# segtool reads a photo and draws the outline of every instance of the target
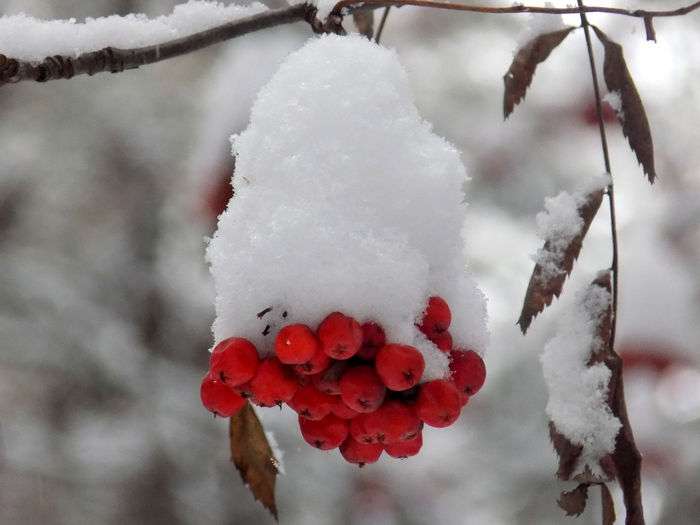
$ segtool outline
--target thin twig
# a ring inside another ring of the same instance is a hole
[[[384,9],[380,23],[377,32],[375,39],[375,43],[379,44],[380,43],[381,35],[382,35],[391,6],[388,6],[384,8]]]
[[[44,82],[59,79],[68,79],[81,74],[93,75],[97,73],[108,72],[116,73],[176,57],[228,40],[253,32],[276,26],[305,20],[310,23],[315,30],[320,30],[319,24],[315,17],[317,8],[307,4],[297,4],[286,8],[268,11],[234,21],[191,35],[160,44],[132,49],[119,49],[110,47],[72,57],[68,56],[50,56],[39,62],[19,60],[0,55],[0,84],[28,81]]]
[[[613,460],[615,462],[617,478],[623,493],[626,512],[626,525],[644,525],[644,519],[641,495],[641,455],[637,449],[628,416],[624,397],[623,368],[622,360],[615,351],[615,339],[618,305],[619,256],[615,204],[614,186],[602,110],[602,102],[586,11],[582,0],[577,0],[580,11],[580,17],[585,36],[594,92],[601,144],[605,168],[610,177],[607,192],[609,205],[612,246],[612,256],[611,271],[613,275],[612,288],[612,318],[610,336],[607,347],[609,355],[605,362],[611,371],[610,388],[609,393],[612,411],[621,421],[622,427],[617,437]]]
[[[700,0],[687,6],[672,10],[636,10],[599,6],[593,6],[558,8],[521,5],[516,5],[505,7],[498,7],[482,6],[443,2],[430,0],[342,0],[334,6],[331,15],[344,16],[357,9],[374,9],[389,6],[413,6],[491,14],[514,14],[519,13],[560,14],[597,13],[604,13],[641,18],[668,17],[685,15],[700,8]]]

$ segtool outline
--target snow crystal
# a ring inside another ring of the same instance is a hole
[[[580,186],[573,194],[563,191],[556,196],[545,199],[545,211],[538,213],[536,217],[538,236],[544,241],[548,243],[547,249],[541,248],[533,259],[543,270],[541,276],[546,282],[562,273],[562,262],[566,248],[580,232],[585,223],[578,213],[578,208],[584,204],[588,195],[593,192],[605,188],[609,183],[611,177],[607,173],[601,176],[592,177]]]
[[[612,413],[607,403],[608,388],[611,372],[603,363],[587,366],[592,354],[600,350],[602,343],[597,334],[597,324],[611,302],[610,292],[599,286],[589,286],[586,290],[577,294],[575,306],[563,317],[557,334],[546,345],[541,360],[549,394],[546,412],[559,431],[573,443],[583,447],[579,471],[586,465],[595,473],[600,473],[598,460],[614,450],[615,439],[621,426],[620,422]]]
[[[273,433],[269,431],[265,431],[265,434],[273,454],[275,465],[279,473],[283,475],[286,474],[285,467],[283,461],[284,456],[284,452],[279,446]]]
[[[529,13],[525,15],[526,20],[526,24],[523,30],[517,35],[516,40],[520,48],[525,45],[533,39],[542,34],[558,31],[569,27],[565,24],[561,15],[553,15],[545,14]],[[544,6],[550,8],[554,7],[550,2],[546,2]],[[514,6],[523,4],[513,3]]]
[[[621,95],[620,91],[614,91],[612,92],[608,92],[604,97],[604,101],[608,103],[615,112],[620,120],[624,120],[624,112],[622,106],[622,102]]]
[[[359,37],[328,36],[312,40],[286,60],[269,83],[262,89],[253,108],[249,128],[231,140],[236,157],[235,195],[222,215],[207,252],[217,294],[214,328],[215,341],[235,335],[253,340],[263,355],[268,354],[277,330],[283,323],[302,322],[315,327],[329,312],[340,310],[361,321],[374,320],[384,326],[389,340],[416,345],[426,358],[426,380],[445,376],[448,359],[416,329],[414,323],[420,318],[429,295],[443,296],[454,312],[451,332],[456,343],[483,352],[487,341],[485,299],[466,271],[461,231],[466,213],[462,185],[467,176],[456,149],[431,131],[431,126],[420,118],[409,90],[407,77],[394,52]],[[269,307],[273,309],[259,318],[255,315]]]
[[[219,2],[196,0],[175,6],[172,14],[150,19],[144,14],[115,15],[93,19],[89,18],[79,24],[76,19],[60,20],[43,20],[22,14],[0,17],[0,53],[20,60],[40,60],[50,55],[76,56],[82,53],[101,49],[105,47],[130,48],[141,47],[165,42],[211,28],[218,25],[262,12],[268,8],[257,2],[245,7],[233,4],[225,5]]]

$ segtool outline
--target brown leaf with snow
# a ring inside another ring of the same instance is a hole
[[[603,190],[597,190],[587,195],[577,211],[582,220],[582,226],[580,232],[568,244],[558,262],[558,271],[554,276],[546,272],[541,264],[537,263],[534,268],[527,289],[520,317],[517,322],[524,335],[529,327],[532,321],[545,307],[550,305],[554,297],[558,297],[562,290],[566,277],[571,273],[574,263],[580,252],[583,240],[601,204],[603,196]],[[550,241],[545,241],[542,251],[551,252],[552,248]]]
[[[554,423],[555,422],[549,421],[549,432],[551,440],[559,459],[559,464],[557,473],[557,477],[562,480],[567,481],[571,479],[574,473],[583,449],[582,445],[574,445],[571,441],[558,431]]]
[[[250,404],[246,403],[245,407],[237,414],[231,417],[229,430],[231,458],[243,480],[248,486],[254,496],[258,500],[278,519],[275,497],[275,485],[278,472],[277,461],[269,444],[262,425]]]
[[[579,516],[585,509],[588,497],[588,489],[589,485],[585,483],[580,483],[574,490],[567,492],[562,492],[557,502],[560,507],[565,511],[567,516]]]
[[[622,126],[622,130],[651,184],[654,182],[656,177],[652,136],[644,107],[628,68],[625,60],[622,47],[608,38],[606,34],[596,27],[592,26],[605,51],[604,68],[604,76],[608,91],[619,94],[621,107],[618,113],[618,117]]]
[[[575,27],[569,27],[558,31],[541,34],[529,41],[526,45],[519,49],[508,71],[503,77],[505,86],[503,106],[504,118],[508,117],[514,109],[515,105],[519,104],[525,96],[527,90],[531,83],[538,65],[546,60],[551,53],[566,37]]]

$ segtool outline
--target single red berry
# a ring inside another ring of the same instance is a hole
[[[330,414],[321,420],[315,421],[299,417],[299,424],[303,439],[313,447],[323,450],[329,450],[337,447],[348,437],[349,426],[347,421]]]
[[[385,444],[391,444],[414,439],[420,431],[422,427],[422,422],[415,414],[412,408],[396,400],[388,400],[378,410],[367,417],[364,425],[367,432],[374,436],[378,442]]]
[[[308,326],[301,324],[292,324],[284,327],[279,331],[275,340],[275,352],[278,359],[285,364],[300,364],[308,362],[313,358],[320,346],[318,340],[313,332]]]
[[[297,373],[304,375],[315,375],[327,369],[332,364],[332,359],[323,351],[319,345],[318,349],[312,358],[308,361],[304,363],[295,365],[294,368]]]
[[[351,420],[349,429],[351,437],[360,443],[369,444],[378,443],[377,434],[368,430],[366,425],[370,416],[374,414],[363,413]]]
[[[385,450],[391,457],[404,459],[413,456],[417,455],[423,445],[422,433],[420,431],[414,439],[407,441],[386,445]]]
[[[242,384],[252,379],[256,374],[259,364],[259,358],[258,353],[254,345],[245,338],[230,337],[218,343],[213,350],[210,357],[210,373],[220,381],[231,387]]]
[[[338,396],[333,396],[334,402],[331,408],[331,412],[342,419],[352,419],[360,415],[360,413],[354,410],[349,407],[343,402],[342,398]]]
[[[442,332],[435,332],[428,335],[428,339],[436,345],[441,351],[445,353],[449,353],[452,349],[453,344],[453,340],[450,332],[446,330]]]
[[[233,390],[237,393],[243,398],[247,399],[252,397],[251,382],[250,381],[233,387]]]
[[[221,417],[231,417],[244,407],[246,400],[239,395],[226,385],[208,373],[202,380],[200,390],[200,398],[205,408],[215,414]]]
[[[252,379],[250,384],[254,402],[260,406],[269,407],[290,401],[296,392],[298,387],[298,382],[292,370],[282,365],[276,357],[268,357],[261,362],[256,376]]]
[[[357,354],[359,357],[365,360],[373,360],[378,352],[386,343],[386,338],[385,333],[381,326],[376,323],[370,321],[362,324],[363,340],[362,345]]]
[[[343,362],[335,362],[332,366],[325,371],[319,374],[313,376],[313,383],[320,391],[333,395],[340,395],[340,379],[347,367],[347,363]]]
[[[379,376],[375,370],[370,366],[364,365],[349,368],[343,375],[340,380],[340,394],[342,399],[346,405],[356,411],[365,413],[374,411],[380,406],[384,399],[386,393],[386,389]]]
[[[349,436],[340,446],[340,451],[344,459],[350,463],[357,464],[361,467],[367,464],[375,463],[380,457],[384,447],[380,444],[367,444],[361,443]]]
[[[357,353],[362,345],[363,337],[362,328],[356,320],[339,312],[333,312],[322,321],[317,330],[318,337],[324,352],[336,360],[344,360],[348,359]]]
[[[429,297],[428,303],[419,327],[421,331],[429,336],[431,333],[444,331],[449,328],[451,321],[451,313],[448,305],[445,300],[437,296]]]
[[[410,388],[417,384],[420,380],[424,371],[425,365],[424,359],[422,355],[416,348],[407,345],[393,344],[386,345],[377,353],[375,361],[375,367],[384,384],[390,389],[396,391],[402,391]]]
[[[335,397],[324,393],[320,391],[313,385],[308,385],[298,389],[294,396],[287,404],[302,417],[313,420],[319,420],[324,418],[331,412],[331,408],[335,401]]]
[[[449,426],[457,420],[460,414],[461,406],[459,392],[455,386],[451,382],[443,380],[436,380],[422,384],[415,407],[416,414],[422,421],[431,426],[440,428]]]
[[[463,407],[467,405],[470,399],[468,395],[458,390],[460,399],[460,406]]]
[[[485,382],[486,372],[486,368],[482,358],[477,353],[472,350],[462,350],[456,349],[450,353],[451,358],[450,367],[452,374],[452,379],[458,389],[469,396],[475,395],[481,388]]]

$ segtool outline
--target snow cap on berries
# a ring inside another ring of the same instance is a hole
[[[407,76],[394,52],[359,37],[327,35],[313,40],[287,58],[270,82],[260,91],[247,129],[232,140],[236,163],[234,181],[235,195],[220,220],[207,252],[217,293],[214,332],[216,342],[233,334],[250,339],[262,353],[270,352],[277,330],[286,323],[303,323],[315,328],[330,312],[340,311],[362,323],[372,320],[384,328],[387,341],[415,346],[425,358],[424,381],[448,376],[448,358],[416,328],[430,296],[444,297],[452,312],[451,334],[456,345],[483,352],[486,342],[484,298],[466,271],[462,236],[465,208],[462,186],[467,177],[457,149],[435,134],[419,115],[410,92]],[[260,319],[256,314],[272,306]]]

